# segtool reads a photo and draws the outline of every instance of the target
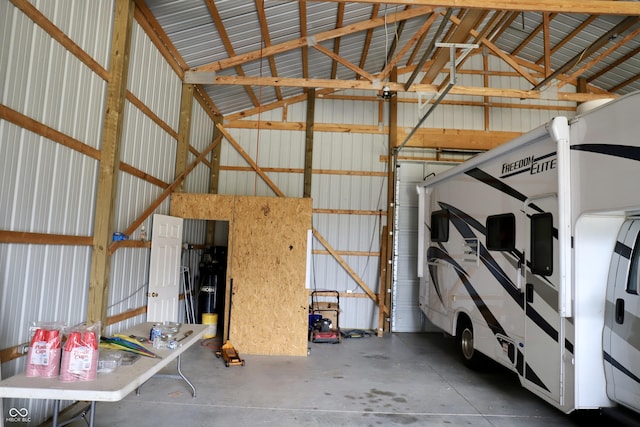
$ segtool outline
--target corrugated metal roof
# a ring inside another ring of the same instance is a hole
[[[282,50],[273,56],[275,65],[273,70],[265,54],[262,61],[254,58],[240,61],[240,65],[217,70],[220,76],[266,77],[353,80],[360,76],[343,64],[337,65],[337,74],[333,76],[332,71],[335,60],[310,46],[301,46],[299,42],[302,36],[313,36],[342,27],[362,27],[357,31],[347,31],[340,37],[319,42],[321,46],[334,52],[344,61],[362,67],[368,73],[377,75],[387,63],[387,54],[396,55],[403,47],[408,47],[396,64],[402,72],[410,72],[434,38],[443,18],[443,8],[435,9],[434,13],[440,13],[417,48],[407,45],[431,14],[426,13],[398,22],[391,22],[393,14],[422,7],[391,4],[378,4],[377,18],[387,16],[389,21],[374,27],[366,26],[374,11],[374,4],[346,3],[342,10],[338,2],[304,2],[236,0],[205,1],[201,0],[148,0],[147,5],[161,26],[168,40],[177,50],[190,69],[211,65],[238,55],[260,52],[270,46],[281,46]],[[482,34],[507,55],[513,54],[520,66],[530,71],[544,68],[543,12],[514,12],[510,21],[503,20],[494,28],[487,27],[505,14],[497,11],[486,11],[479,25],[466,36],[465,42],[477,41],[475,35]],[[571,33],[591,16],[584,14],[551,14],[548,29],[552,71],[561,68],[623,20],[625,16],[598,16],[576,34]],[[629,80],[638,75],[640,60],[634,52],[640,45],[638,38],[634,38],[583,72],[585,77],[594,89],[600,92],[612,89],[621,94],[640,89],[640,81]],[[255,86],[245,88],[239,85],[203,85],[223,116],[302,94],[305,87],[259,88]],[[601,49],[583,58],[564,73],[569,74],[627,34],[628,30],[623,34],[616,35]],[[450,21],[436,42],[450,41],[449,37],[458,27]],[[466,11],[456,8],[451,15],[464,21]],[[261,28],[259,5],[263,7],[267,28]],[[620,65],[599,75],[609,64],[621,60]],[[213,18],[217,14],[220,18],[220,29]],[[301,28],[301,16],[306,20],[306,28]],[[308,47],[306,56],[302,54],[303,47]],[[535,36],[525,42],[535,30]],[[393,41],[398,44],[392,52]],[[302,73],[306,66],[309,75]],[[436,48],[430,58],[437,54]],[[370,39],[370,46],[364,43]]]

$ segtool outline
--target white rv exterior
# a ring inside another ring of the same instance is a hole
[[[640,412],[640,298],[638,294],[640,270],[640,92],[623,97],[568,121],[562,116],[514,140],[418,184],[419,210],[418,274],[421,278],[419,305],[430,321],[447,333],[456,336],[464,362],[471,365],[483,354],[518,373],[522,385],[564,412],[624,405]]]

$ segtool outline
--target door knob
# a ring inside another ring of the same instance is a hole
[[[147,293],[148,297],[157,297],[158,295],[158,293],[157,292],[153,292],[151,293]]]

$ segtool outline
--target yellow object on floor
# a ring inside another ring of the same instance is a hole
[[[202,325],[211,325],[207,330],[203,336],[204,339],[207,339],[216,337],[217,333],[218,313],[202,313]]]

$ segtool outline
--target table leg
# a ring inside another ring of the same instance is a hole
[[[58,427],[58,420],[59,412],[60,400],[54,400],[53,415],[52,427]]]
[[[192,390],[192,397],[196,399],[196,388],[183,373],[181,369],[181,355],[177,355],[177,369],[178,375],[172,374],[165,374],[159,373],[154,375],[154,377],[180,378],[188,384]],[[136,390],[136,396],[140,396],[142,386],[147,383],[146,382],[139,386]]]
[[[97,402],[93,401],[91,403],[90,413],[91,411],[90,416],[89,427],[94,427],[95,417],[95,407],[96,403]]]
[[[192,383],[188,380],[181,370],[181,355],[178,355],[177,360],[177,370],[180,377],[191,387],[192,391],[192,397],[196,399],[196,389]]]

